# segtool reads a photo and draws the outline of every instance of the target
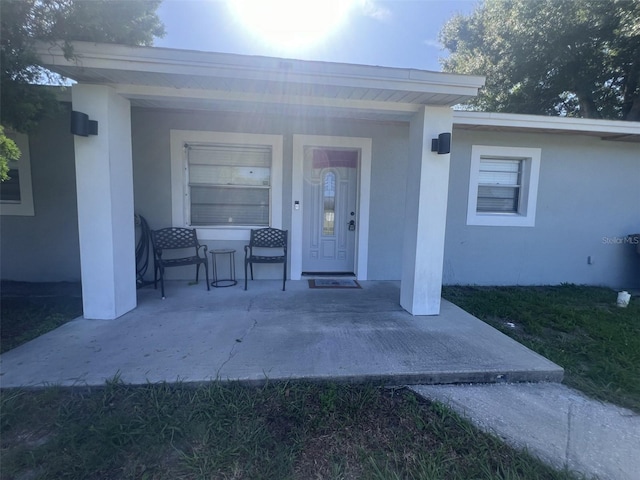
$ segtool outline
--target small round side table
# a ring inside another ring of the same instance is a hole
[[[213,275],[213,280],[210,285],[217,288],[224,287],[228,287],[237,285],[235,270],[235,249],[215,249],[210,251],[212,257]],[[218,262],[220,257],[225,255],[228,255],[229,268],[228,273],[228,278],[218,278],[219,270]]]

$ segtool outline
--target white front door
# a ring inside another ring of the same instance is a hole
[[[355,273],[355,248],[358,225],[357,204],[357,190],[360,150],[306,146],[304,150],[303,169],[304,182],[303,191],[304,213],[303,224],[302,273]]]

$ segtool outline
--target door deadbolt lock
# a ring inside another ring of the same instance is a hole
[[[352,220],[348,223],[348,227],[349,231],[355,231],[355,222],[356,221]]]

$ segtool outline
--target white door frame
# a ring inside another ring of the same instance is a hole
[[[290,276],[292,280],[300,280],[302,272],[303,240],[303,218],[304,206],[302,201],[304,180],[303,173],[304,148],[308,146],[324,148],[347,148],[360,150],[360,159],[357,198],[358,205],[356,222],[358,226],[356,234],[355,257],[355,272],[358,280],[367,280],[369,229],[369,224],[372,142],[372,138],[304,135],[293,135],[292,197],[291,238],[290,250],[291,254],[291,267]]]

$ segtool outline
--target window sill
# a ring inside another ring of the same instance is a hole
[[[260,228],[264,227],[234,227],[212,226],[191,226],[187,225],[186,228],[196,228],[198,239],[207,240],[249,240],[251,229]]]
[[[529,216],[511,213],[490,213],[480,214],[478,213],[467,217],[466,225],[477,226],[503,226],[526,227],[535,227],[535,218],[529,214]]]

